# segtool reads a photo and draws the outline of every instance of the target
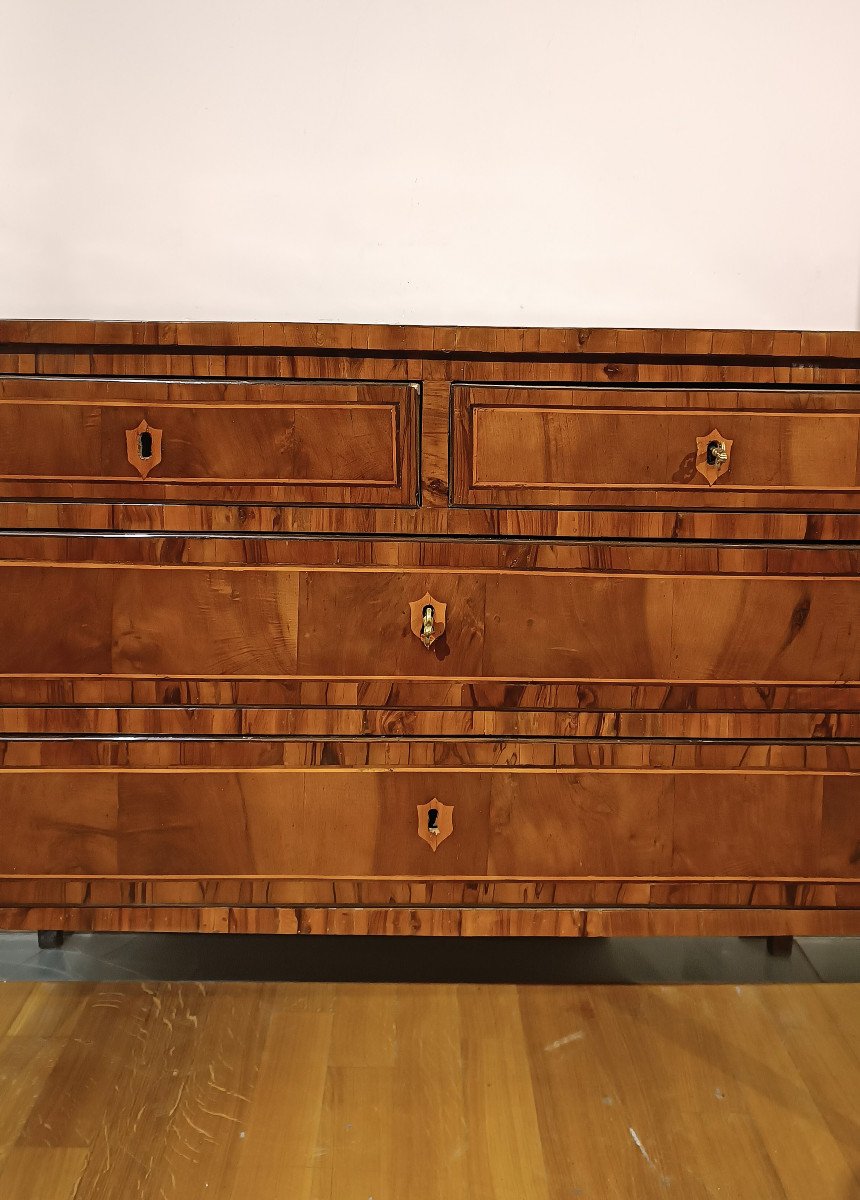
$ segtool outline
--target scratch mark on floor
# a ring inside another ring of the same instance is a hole
[[[630,1135],[634,1143],[651,1168],[656,1169],[655,1165],[646,1150],[636,1131],[632,1127],[628,1127]]]
[[[557,1040],[545,1046],[544,1051],[549,1052],[554,1051],[572,1042],[583,1039],[584,1035],[583,1031],[576,1031]]]

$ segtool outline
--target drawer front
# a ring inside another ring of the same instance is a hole
[[[453,386],[453,499],[456,504],[471,506],[587,507],[591,505],[685,507],[839,508],[855,511],[860,507],[860,393],[742,392]]]
[[[0,493],[7,496],[279,502],[289,504],[355,504],[416,505],[418,492],[418,390],[411,384],[218,383],[24,379],[0,379]]]
[[[860,578],[657,574],[345,568],[65,565],[7,563],[0,567],[0,675],[255,678],[287,677],[513,679],[755,683],[839,683],[860,679]],[[427,649],[415,632],[413,608],[428,594],[445,615],[444,633]]]
[[[0,876],[139,876],[351,878],[616,878],[851,879],[860,876],[856,847],[860,834],[858,776],[797,771],[505,770],[316,769],[307,770],[31,771],[4,770],[0,776]]]

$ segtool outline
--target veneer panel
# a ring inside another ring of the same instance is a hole
[[[598,388],[470,387],[452,388],[454,500],[461,505],[502,507],[533,506],[548,508],[611,504],[684,506],[857,509],[860,495],[860,394],[855,392],[699,391],[690,389],[652,390]],[[717,432],[729,459],[716,478],[697,463],[699,442]]]
[[[860,677],[860,579],[803,578],[499,572],[409,570],[193,569],[164,564],[159,570],[119,567],[28,566],[0,565],[4,602],[0,615],[0,673],[10,675],[210,675],[216,678],[292,676],[366,678],[534,679],[794,684],[848,682]],[[448,603],[445,635],[429,652],[411,632],[408,605],[426,592]],[[51,594],[66,617],[60,624],[41,601]]]
[[[152,773],[102,771],[74,776],[61,772],[4,772],[0,792],[0,818],[8,835],[0,849],[0,875],[316,877],[584,879],[598,877],[846,879],[860,876],[860,864],[851,857],[860,833],[860,805],[848,806],[845,786],[838,781],[823,807],[827,775],[729,772],[620,772],[604,768],[590,771],[405,772],[396,770],[248,772],[228,771]],[[419,836],[421,804],[453,807],[453,831],[433,849]]]
[[[0,378],[0,495],[7,497],[109,497],[128,500],[267,501],[280,503],[415,505],[418,491],[418,385],[196,382]],[[141,429],[156,442],[142,458],[133,453]]]
[[[860,936],[860,910],[801,910],[782,908],[748,910],[708,908],[646,908],[569,907],[482,909],[477,908],[341,907],[288,906],[230,907],[213,906],[179,907],[169,905],[76,909],[42,906],[0,909],[0,928],[20,930],[54,929],[133,932],[239,933],[308,935],[568,937],[649,936],[671,937]]]

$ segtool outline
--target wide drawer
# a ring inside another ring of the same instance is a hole
[[[271,383],[0,378],[0,496],[271,502],[290,504],[416,505],[418,494],[418,391],[413,384]]]
[[[328,677],[333,678],[613,680],[774,684],[851,682],[860,678],[860,577],[654,572],[548,571],[354,567],[156,565],[4,562],[0,567],[0,675],[234,678]],[[445,630],[427,649],[418,636],[423,602],[429,596],[438,622],[445,606]],[[165,543],[163,553],[181,553],[182,547]],[[340,552],[322,545],[329,556]]]
[[[169,876],[212,877],[552,879],[615,878],[856,879],[860,871],[855,850],[860,832],[858,777],[849,773],[794,770],[620,770],[601,768],[568,770],[362,769],[162,770],[95,769],[70,771],[4,769],[0,775],[0,876]]]
[[[471,506],[530,507],[648,506],[694,508],[784,508],[857,510],[860,505],[860,392],[812,392],[480,386],[452,386],[452,495],[455,504]]]

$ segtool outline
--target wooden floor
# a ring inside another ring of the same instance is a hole
[[[0,1197],[4,1200],[406,1200],[644,1200],[650,1198],[853,1200],[860,1195],[860,985],[530,986],[307,984],[38,984],[0,984]]]

